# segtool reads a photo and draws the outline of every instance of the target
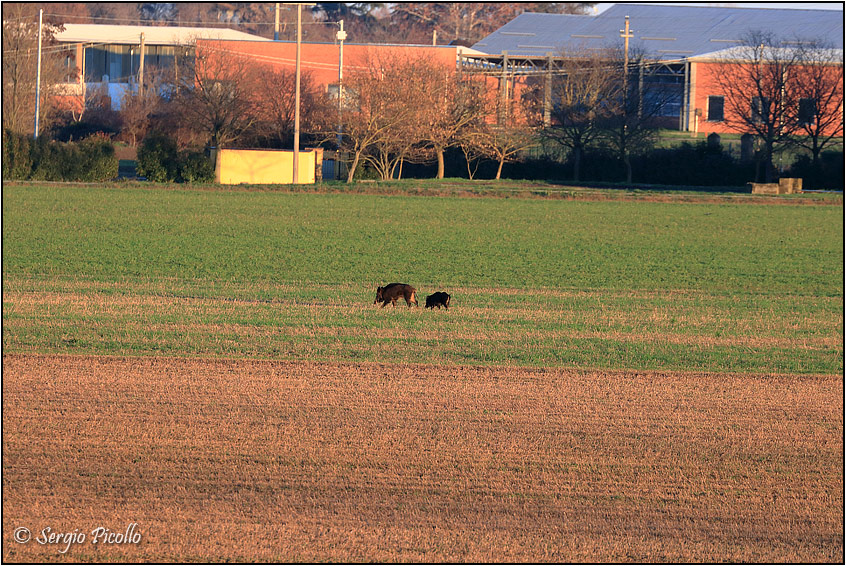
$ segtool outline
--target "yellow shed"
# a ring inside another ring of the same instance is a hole
[[[217,152],[217,156],[215,172],[216,182],[223,184],[293,184],[293,151],[282,150],[248,149],[222,149]],[[313,184],[315,180],[316,154],[314,150],[299,151],[298,169],[299,184]]]

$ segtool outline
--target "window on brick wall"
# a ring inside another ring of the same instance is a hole
[[[798,119],[799,124],[804,125],[813,123],[817,114],[816,100],[812,98],[802,98],[799,100]]]
[[[724,96],[708,96],[708,104],[707,121],[720,122],[724,120]]]

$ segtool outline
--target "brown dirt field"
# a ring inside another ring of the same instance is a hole
[[[83,561],[585,562],[844,562],[843,376],[794,376],[648,372],[618,372],[431,366],[27,355],[3,355],[3,560],[8,562]],[[92,544],[90,532],[100,525],[120,534],[133,522],[142,536],[138,544]],[[47,526],[55,533],[87,533],[87,540],[74,545],[38,543]],[[26,545],[14,541],[15,531],[26,526],[34,537]]]

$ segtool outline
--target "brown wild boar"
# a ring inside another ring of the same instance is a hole
[[[429,308],[434,309],[435,305],[440,309],[442,305],[447,311],[451,298],[449,294],[444,292],[436,292],[426,297],[425,304],[425,308]]]
[[[394,307],[400,296],[404,298],[409,307],[413,304],[419,306],[416,296],[416,289],[410,285],[398,283],[392,283],[384,287],[377,287],[376,297],[374,304],[382,301],[382,308],[390,302]]]

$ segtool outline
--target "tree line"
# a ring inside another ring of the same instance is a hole
[[[522,159],[529,151],[536,155],[561,150],[573,180],[583,180],[583,169],[599,156],[620,165],[621,179],[631,183],[644,158],[655,146],[666,107],[679,103],[680,93],[654,77],[657,66],[645,53],[613,47],[602,50],[560,52],[552,72],[527,79],[519,92],[506,91],[497,74],[482,74],[435,64],[421,57],[374,54],[346,71],[343,86],[330,95],[306,70],[301,77],[301,129],[303,144],[337,149],[349,156],[348,181],[366,169],[381,179],[402,178],[405,168],[432,163],[438,178],[444,177],[448,160],[460,156],[466,176],[474,178],[485,161],[495,163],[495,178],[502,176],[504,164]],[[206,40],[197,48],[178,49],[172,66],[160,69],[147,67],[143,87],[136,84],[125,93],[118,111],[112,111],[106,91],[96,87],[86,89],[82,106],[71,110],[57,106],[53,94],[69,71],[60,56],[46,57],[42,65],[42,122],[50,136],[60,140],[81,139],[97,131],[134,146],[152,134],[171,138],[181,152],[216,147],[292,148],[294,133],[294,69],[273,66],[227,50],[225,44]],[[725,96],[726,120],[735,130],[753,132],[760,143],[761,181],[774,176],[773,155],[787,147],[801,147],[811,155],[810,170],[820,169],[823,151],[843,142],[843,66],[834,51],[812,41],[792,42],[796,46],[786,50],[772,34],[750,33],[716,80]],[[4,23],[4,129],[19,132],[31,131],[34,108],[34,49],[38,34],[30,21],[11,18]],[[50,49],[57,26],[47,26],[45,43]]]

